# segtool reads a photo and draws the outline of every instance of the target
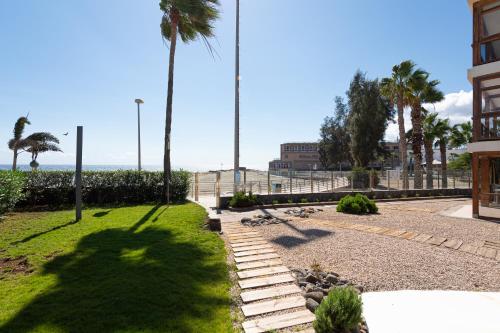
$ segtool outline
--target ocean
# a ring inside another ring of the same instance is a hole
[[[131,165],[83,165],[81,169],[88,171],[105,171],[128,170],[137,170],[137,166]],[[75,170],[75,165],[45,165],[41,164],[38,169],[44,171],[68,171]],[[162,166],[146,165],[141,168],[147,171],[162,171]],[[26,164],[18,165],[18,169],[25,171],[30,171],[31,167]],[[4,164],[0,164],[0,170],[10,170],[13,165]]]

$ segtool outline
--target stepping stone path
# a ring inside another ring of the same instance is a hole
[[[296,279],[287,267],[283,265],[279,256],[268,242],[263,239],[258,232],[253,231],[251,227],[244,227],[238,222],[224,222],[221,227],[228,239],[234,255],[234,259],[238,270],[237,274],[239,279],[238,283],[242,291],[240,295],[243,302],[241,309],[245,317],[242,327],[246,333],[266,332],[286,328],[290,328],[295,331],[295,326],[311,324],[315,319],[315,315],[305,308],[306,299],[301,295],[302,291],[296,283]],[[311,332],[307,328],[305,332]]]
[[[314,219],[308,219],[310,221],[330,227],[334,227],[359,231],[369,233],[377,234],[414,241],[452,250],[456,250],[499,261],[500,261],[500,242],[490,241],[479,241],[472,243],[464,243],[464,241],[457,239],[448,239],[444,237],[422,233],[411,231],[359,224],[344,222],[330,221]]]

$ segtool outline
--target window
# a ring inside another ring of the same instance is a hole
[[[480,65],[500,60],[500,1],[493,1],[481,6],[480,3],[476,3],[474,9],[474,42],[473,46],[474,54],[474,65]]]
[[[474,107],[479,108],[479,112],[475,110],[475,121],[474,126],[477,127],[476,132],[476,136],[479,136],[478,140],[496,140],[500,139],[500,74],[499,76],[488,79],[477,79],[475,95],[476,102],[475,102]]]

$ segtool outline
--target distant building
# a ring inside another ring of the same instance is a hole
[[[284,143],[280,145],[280,158],[269,162],[269,170],[286,170],[290,169],[297,170],[316,170],[323,169],[319,157],[319,147],[318,143],[304,142],[300,143]]]

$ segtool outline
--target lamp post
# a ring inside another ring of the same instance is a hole
[[[239,168],[239,82],[240,78],[239,73],[239,25],[240,25],[239,21],[240,1],[236,0],[236,28],[235,63],[235,108],[234,149],[234,187],[233,192],[236,193],[240,181]]]
[[[138,171],[141,171],[141,145],[140,126],[140,105],[144,103],[145,102],[141,99],[135,99],[135,103],[137,104],[137,108],[138,126]]]

